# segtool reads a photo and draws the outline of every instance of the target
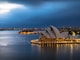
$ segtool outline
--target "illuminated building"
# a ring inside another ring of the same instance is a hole
[[[61,32],[56,28],[57,27],[51,26],[47,28],[46,27],[44,31],[39,31],[38,33],[42,34],[41,35],[39,39],[35,40],[31,40],[32,43],[41,44],[53,43],[51,44],[56,43],[72,43],[70,44],[76,43],[80,43],[80,39],[78,38],[79,39],[73,38],[73,37],[77,35],[73,32],[72,37],[72,38],[67,37],[69,36],[68,33],[69,32],[63,32],[59,33]]]

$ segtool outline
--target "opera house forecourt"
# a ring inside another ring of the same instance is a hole
[[[69,32],[60,32],[56,27],[52,26],[51,26],[47,28],[46,27],[44,31],[38,31],[39,35],[40,33],[40,38],[39,39],[31,40],[31,43],[36,44],[79,44],[80,42],[80,38],[76,38],[77,34],[76,36],[74,32],[73,35],[69,35]]]

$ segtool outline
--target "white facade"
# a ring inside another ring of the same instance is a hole
[[[66,38],[68,36],[68,32],[64,32],[60,33],[58,29],[56,27],[52,26],[49,27],[44,30],[46,31],[40,31],[39,33],[43,34],[46,38]]]

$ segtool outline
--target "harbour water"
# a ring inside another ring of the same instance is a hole
[[[79,60],[80,58],[80,44],[56,44],[52,46],[50,45],[45,46],[43,45],[39,46],[41,45],[35,45],[30,43],[30,42],[32,39],[36,39],[39,38],[39,35],[21,35],[17,33],[20,31],[0,31],[0,60],[35,60],[33,59],[38,60],[77,60],[75,59]]]

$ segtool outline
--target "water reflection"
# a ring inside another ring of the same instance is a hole
[[[15,32],[11,31],[0,31],[0,60],[53,60],[51,59],[56,60],[77,60],[75,59],[80,60],[80,44],[52,44],[40,45],[32,44],[31,45],[30,40],[35,39],[36,39],[39,37],[35,35],[20,35],[19,36],[18,31],[13,31]]]
[[[39,46],[41,45],[31,44],[32,49],[32,53],[36,52],[40,53],[41,49],[41,46]]]
[[[0,31],[0,46],[4,46],[15,45],[29,45],[30,44],[30,40],[38,38],[38,34],[37,36],[35,35],[21,35],[17,33],[20,31]]]
[[[46,45],[42,45],[38,46],[40,45],[34,45],[37,46],[38,49],[40,53],[41,58],[44,59],[50,59],[50,58],[58,60],[64,59],[65,60],[74,60],[76,58],[80,58],[76,55],[80,53],[80,44],[56,44],[50,45],[52,44],[48,45],[50,44]],[[33,48],[34,48],[34,47],[33,46]]]

